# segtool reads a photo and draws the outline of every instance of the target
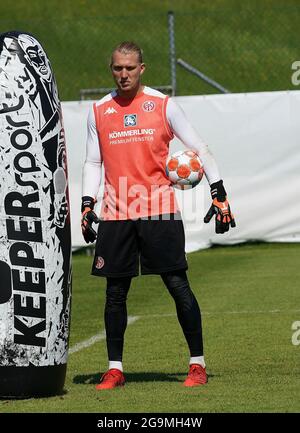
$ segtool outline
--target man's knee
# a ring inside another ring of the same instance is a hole
[[[106,299],[106,307],[112,308],[112,306],[116,308],[124,306],[126,303],[128,291],[130,286],[131,278],[107,278]]]
[[[171,295],[174,299],[176,303],[180,303],[181,306],[185,309],[190,309],[194,300],[194,296],[189,284],[189,282],[185,271],[177,271],[175,272],[171,272],[162,274],[161,276],[167,288]]]

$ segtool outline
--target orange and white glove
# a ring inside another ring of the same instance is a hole
[[[82,213],[81,224],[82,234],[84,238],[86,243],[94,242],[97,236],[96,232],[92,226],[93,223],[99,223],[99,219],[93,210],[96,202],[94,198],[88,196],[84,196],[82,199],[81,211]]]
[[[223,185],[223,181],[221,180],[212,184],[211,183],[211,188],[212,204],[205,217],[204,218],[204,223],[209,223],[212,217],[216,214],[215,223],[215,232],[222,234],[229,231],[229,226],[233,227],[237,226],[236,225],[233,214],[231,212],[230,206],[227,198],[225,189]]]

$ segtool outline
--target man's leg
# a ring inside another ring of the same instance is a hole
[[[116,387],[124,384],[125,379],[122,373],[123,371],[122,360],[124,341],[124,336],[127,325],[127,308],[126,306],[127,294],[129,290],[131,281],[131,277],[117,278],[113,278],[107,277],[106,302],[104,316],[105,321],[107,350],[109,363],[109,370],[102,376],[100,384],[95,388],[100,389],[107,389]]]
[[[178,319],[186,339],[190,352],[190,371],[189,376],[185,383],[186,386],[193,386],[203,384],[207,382],[207,378],[205,370],[205,365],[203,353],[203,340],[202,333],[201,312],[197,301],[190,287],[185,270],[180,270],[160,274],[168,290],[175,301]]]

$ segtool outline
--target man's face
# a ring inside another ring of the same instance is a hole
[[[52,75],[51,70],[48,63],[46,55],[39,43],[35,39],[29,35],[25,34],[21,34],[18,39],[20,44],[22,48],[25,53],[25,57],[28,62],[32,65],[37,73],[45,80],[49,81],[52,79]]]
[[[144,72],[145,68],[144,63],[139,63],[138,54],[134,52],[126,54],[122,53],[116,50],[113,54],[111,69],[114,80],[118,88],[120,96],[124,96],[131,95],[137,92],[140,86],[140,75]]]
[[[48,69],[46,64],[44,52],[36,46],[32,46],[32,47],[27,48],[26,52],[29,58],[34,66],[42,75],[46,75],[48,73]]]

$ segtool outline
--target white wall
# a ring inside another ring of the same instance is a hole
[[[181,207],[186,231],[186,251],[192,251],[209,246],[213,243],[230,244],[251,240],[300,242],[300,124],[299,120],[300,104],[300,91],[282,91],[241,94],[177,97],[176,102],[181,105],[190,121],[209,145],[217,161],[228,195],[231,206],[236,219],[237,227],[225,235],[215,235],[213,222],[206,226],[201,222],[211,202],[208,185],[205,179],[192,191],[175,191]],[[62,105],[67,144],[72,228],[72,244],[74,248],[86,245],[82,238],[80,226],[81,183],[82,167],[85,157],[86,123],[87,115],[92,101],[63,102]],[[172,152],[184,146],[175,138],[169,147]]]

